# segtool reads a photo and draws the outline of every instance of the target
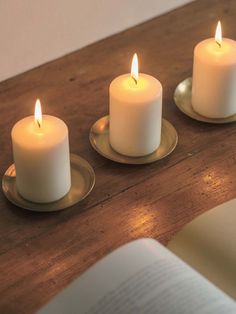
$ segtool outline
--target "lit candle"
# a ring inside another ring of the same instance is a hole
[[[222,39],[220,22],[218,22],[215,38],[207,39],[201,42],[195,47],[194,52],[193,74],[192,103],[193,109],[198,113],[206,117],[213,118],[224,118],[232,115],[236,113],[236,42],[230,39],[224,38]]]
[[[16,173],[16,183],[17,189],[23,198],[33,202],[42,203],[52,202],[61,198],[69,191],[71,184],[70,162],[68,134],[68,129],[65,123],[61,120],[53,116],[47,115],[42,115],[40,101],[37,99],[35,107],[35,116],[29,116],[17,122],[13,127],[11,135],[12,137],[13,151]]]
[[[109,91],[110,97],[110,105],[109,109],[110,113],[110,130],[109,128],[110,143],[113,149],[121,154],[129,156],[144,156],[149,154],[156,150],[160,145],[161,131],[162,107],[162,86],[160,82],[152,76],[138,72],[138,64],[137,55],[135,54],[132,61],[131,74],[122,75],[116,78],[111,82]]]

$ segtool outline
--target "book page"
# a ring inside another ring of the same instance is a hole
[[[221,289],[235,299],[236,299],[236,199],[235,199],[220,205],[213,209],[201,215],[184,227],[173,239],[168,245],[168,248],[182,259],[188,264],[201,273]]]
[[[231,314],[236,313],[236,307],[234,301],[183,262],[155,240],[149,239],[141,239],[132,242],[118,249],[97,263],[64,290],[43,308],[38,312],[41,314],[52,313],[63,314],[67,313],[71,314],[78,313],[96,314],[147,313],[176,314],[193,313],[210,313],[219,314],[224,313]]]

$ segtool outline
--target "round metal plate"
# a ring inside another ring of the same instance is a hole
[[[226,118],[209,118],[202,116],[194,111],[192,107],[191,101],[192,93],[192,78],[190,77],[179,83],[175,90],[174,95],[174,100],[176,104],[177,107],[185,114],[195,120],[209,123],[220,124],[231,123],[236,121],[236,114]]]
[[[4,193],[8,200],[17,206],[26,209],[34,211],[45,212],[49,212],[62,210],[71,206],[84,199],[92,190],[94,186],[95,182],[95,174],[93,169],[87,161],[80,157],[74,154],[70,154],[71,170],[71,188],[69,192],[62,198],[56,202],[48,203],[34,203],[26,200],[17,192],[16,183],[16,176],[14,164],[9,167],[5,173],[2,180],[2,188]]]
[[[178,136],[176,131],[172,124],[166,120],[162,119],[161,143],[158,149],[151,154],[145,156],[139,157],[131,157],[122,155],[113,150],[109,142],[109,116],[105,116],[96,121],[92,127],[90,131],[89,139],[92,146],[98,153],[110,160],[121,163],[126,164],[146,164],[154,162],[163,158],[170,154],[175,148],[177,144],[178,140]]]

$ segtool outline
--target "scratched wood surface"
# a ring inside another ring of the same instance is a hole
[[[32,113],[36,97],[40,97],[44,112],[63,118],[69,127],[71,152],[79,154],[91,163],[96,173],[96,185],[91,195],[81,203],[61,212],[55,213],[34,213],[18,208],[7,201],[1,192],[0,198],[0,313],[31,313],[37,310],[53,296],[100,258],[119,246],[133,239],[143,237],[153,237],[165,244],[182,226],[201,213],[236,196],[236,124],[210,125],[192,120],[179,112],[173,101],[173,93],[177,83],[191,75],[192,67],[192,53],[194,45],[201,40],[213,36],[217,20],[221,19],[225,36],[236,39],[236,2],[228,0],[200,0],[104,40],[64,57],[6,81],[0,84],[0,107],[1,111],[0,128],[0,170],[1,176],[12,161],[10,131],[16,121]],[[91,125],[99,118],[108,113],[108,86],[112,79],[118,75],[129,72],[131,59],[134,52],[138,52],[141,71],[159,78],[164,88],[163,116],[175,126],[179,135],[179,143],[175,151],[166,159],[149,165],[141,166],[130,166],[117,164],[101,157],[89,146],[88,135]]]

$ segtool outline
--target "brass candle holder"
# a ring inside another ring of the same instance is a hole
[[[8,200],[15,205],[22,208],[33,211],[44,212],[50,212],[62,210],[72,206],[77,203],[81,201],[89,195],[93,188],[95,184],[95,174],[93,169],[87,161],[79,156],[74,154],[70,154],[71,172],[71,187],[69,192],[62,198],[57,201],[49,203],[37,203],[31,202],[25,199],[18,193],[16,185],[16,175],[14,163],[9,167],[5,173],[2,180],[2,188],[5,195]]]
[[[175,90],[174,95],[174,100],[176,105],[179,109],[181,111],[186,115],[190,117],[195,120],[208,123],[219,124],[231,123],[236,121],[236,114],[233,115],[229,117],[223,118],[211,118],[205,117],[201,115],[194,111],[191,103],[192,93],[192,77],[189,77],[178,84]]]
[[[162,118],[161,142],[159,147],[152,153],[148,155],[140,157],[133,157],[122,155],[115,151],[111,146],[109,142],[109,116],[105,116],[96,121],[91,128],[89,137],[92,147],[101,155],[108,159],[119,163],[128,164],[146,164],[151,163],[166,157],[174,150],[177,144],[178,140],[178,136],[176,131],[172,124],[166,120]]]

